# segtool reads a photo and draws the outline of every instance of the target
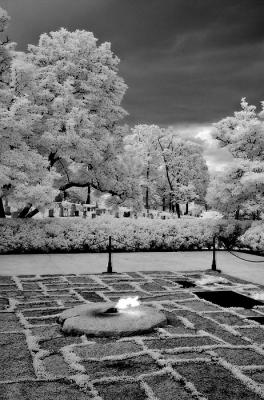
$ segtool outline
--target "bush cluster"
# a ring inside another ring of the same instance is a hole
[[[11,253],[28,253],[67,252],[98,252],[107,251],[108,237],[112,236],[113,249],[121,251],[165,251],[211,249],[213,236],[221,230],[225,234],[227,239],[237,240],[237,236],[241,234],[242,230],[237,228],[237,224],[229,222],[224,229],[224,222],[213,219],[198,219],[162,220],[141,218],[135,219],[122,218],[118,219],[111,216],[103,216],[96,219],[59,218],[39,220],[7,219],[0,220],[0,253],[4,254]]]
[[[242,235],[240,239],[242,244],[246,247],[253,251],[257,252],[264,253],[264,223],[262,222],[260,223],[253,223],[251,228],[250,228]]]

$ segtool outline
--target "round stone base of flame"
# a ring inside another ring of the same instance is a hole
[[[85,334],[89,336],[104,337],[115,337],[135,335],[152,331],[154,328],[163,326],[167,324],[167,320],[165,315],[159,311],[155,310],[153,307],[140,305],[136,307],[129,307],[126,309],[117,310],[114,303],[97,303],[95,304],[87,304],[75,307],[65,311],[59,316],[59,321],[62,325],[62,331],[68,334]]]

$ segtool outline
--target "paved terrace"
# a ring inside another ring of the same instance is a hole
[[[229,277],[227,281],[207,285],[196,283],[204,272],[184,273],[168,271],[146,271],[109,275],[58,275],[0,276],[1,305],[0,322],[0,400],[7,400],[75,400],[101,399],[106,400],[193,400],[230,400],[264,400],[264,327],[248,317],[264,317],[264,305],[257,305],[253,309],[221,307],[198,297],[200,291],[230,290],[240,293],[249,294],[263,289],[255,284],[251,284]],[[166,313],[169,322],[167,326],[148,334],[117,339],[102,339],[63,335],[57,322],[57,315],[67,308],[83,303],[108,301],[138,294],[142,302],[148,303]]]

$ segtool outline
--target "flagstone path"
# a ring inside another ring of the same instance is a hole
[[[232,277],[227,277],[227,281],[208,285],[194,284],[205,272],[185,273],[166,271],[144,271],[110,275],[40,275],[0,276],[0,400],[72,400],[76,399],[111,400],[221,400],[255,400],[264,399],[264,326],[249,318],[264,316],[264,303],[257,305],[251,310],[240,307],[224,308],[198,297],[203,291],[230,290],[243,294],[264,290],[264,288]],[[168,319],[168,325],[145,335],[109,339],[66,336],[61,331],[56,317],[64,310],[83,303],[113,301],[122,297],[139,295],[141,301],[163,311]]]

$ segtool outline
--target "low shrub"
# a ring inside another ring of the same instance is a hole
[[[241,241],[241,237],[251,226],[251,221],[244,221],[232,220],[220,220],[219,221],[216,227],[216,233],[219,239],[219,247],[230,249],[244,247]]]
[[[253,251],[264,253],[264,224],[263,222],[261,223],[253,224],[252,227],[247,230],[240,238],[241,244]]]
[[[213,219],[204,219],[200,218],[163,220],[142,218],[135,219],[125,218],[114,218],[110,216],[102,216],[96,219],[60,218],[38,220],[38,219],[27,220],[19,219],[0,219],[0,254],[15,253],[22,253],[69,252],[100,252],[107,251],[108,237],[112,236],[113,249],[120,251],[165,251],[188,250],[210,249],[212,245],[213,235],[221,230],[225,235],[227,240],[234,241],[242,231],[237,225]]]

